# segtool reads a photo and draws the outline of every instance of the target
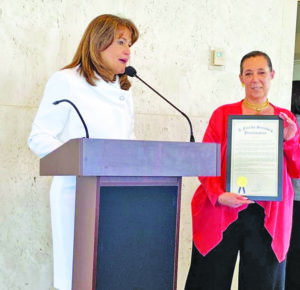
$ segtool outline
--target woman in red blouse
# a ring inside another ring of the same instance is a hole
[[[290,239],[293,201],[293,189],[290,177],[299,177],[300,171],[300,148],[299,141],[300,137],[299,128],[293,114],[289,111],[271,104],[267,97],[272,79],[275,73],[268,55],[260,51],[254,51],[247,54],[242,58],[240,66],[240,80],[245,89],[245,98],[237,103],[223,105],[213,112],[202,142],[212,142],[221,144],[221,177],[200,178],[201,184],[195,193],[192,202],[193,234],[193,248],[190,268],[186,283],[185,290],[199,289],[208,290],[230,290],[234,268],[238,251],[240,255],[239,272],[239,290],[277,290],[284,289],[285,267],[285,261]],[[279,115],[284,121],[284,153],[282,182],[283,186],[283,201],[260,201],[254,202],[241,195],[225,191],[226,177],[227,124],[227,115],[243,115]]]

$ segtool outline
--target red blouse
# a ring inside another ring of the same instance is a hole
[[[222,240],[223,234],[227,227],[238,218],[238,213],[247,207],[247,204],[238,208],[232,208],[227,206],[223,206],[217,203],[218,196],[225,192],[226,176],[226,160],[227,138],[227,115],[242,115],[242,101],[236,103],[224,105],[215,110],[212,115],[202,142],[221,143],[221,177],[200,177],[201,184],[196,191],[192,200],[193,237],[194,243],[201,254],[205,255],[217,245]],[[292,222],[293,201],[294,195],[291,181],[291,177],[300,177],[300,137],[299,126],[295,137],[285,142],[283,146],[284,151],[283,170],[283,201],[257,201],[257,203],[263,207],[265,212],[265,227],[272,238],[272,248],[279,262],[282,262],[286,257],[289,245]],[[279,115],[280,112],[284,112],[293,120],[297,123],[296,119],[290,111],[274,106],[274,115]]]

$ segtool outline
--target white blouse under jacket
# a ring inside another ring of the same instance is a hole
[[[85,121],[91,138],[130,139],[134,137],[133,129],[134,125],[133,117],[134,117],[131,92],[120,89],[119,79],[114,83],[108,83],[99,78],[95,86],[90,86],[75,68],[58,71],[50,78],[46,86],[42,100],[32,126],[32,130],[28,140],[28,144],[32,151],[40,157],[43,157],[69,140],[75,138],[85,137],[85,130],[76,112],[70,104],[64,103],[53,105],[54,100],[67,99],[71,101],[77,106]],[[50,198],[53,248],[54,278],[54,287],[61,290],[70,290],[72,282],[73,241],[74,231],[75,201],[75,187],[76,179],[72,176],[57,176],[53,178],[50,193]]]

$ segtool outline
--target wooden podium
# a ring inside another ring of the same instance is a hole
[[[182,176],[216,176],[220,174],[220,148],[218,144],[206,143],[164,142],[125,140],[91,139],[82,138],[69,141],[53,152],[41,159],[40,164],[40,175],[77,175],[76,194],[75,233],[72,290],[160,290],[177,289],[177,272],[180,205],[180,199]]]

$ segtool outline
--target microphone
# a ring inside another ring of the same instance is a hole
[[[125,74],[131,77],[135,77],[137,78],[147,86],[164,100],[179,112],[186,118],[189,124],[190,128],[190,142],[195,142],[195,137],[194,139],[192,124],[188,116],[168,100],[164,97],[158,92],[143,80],[138,76],[136,70],[131,66],[129,66],[125,68]]]
[[[58,100],[54,102],[53,101],[53,105],[57,105],[63,102],[67,102],[67,103],[71,104],[76,111],[79,117],[80,118],[85,130],[86,136],[86,138],[89,138],[89,133],[85,122],[83,118],[75,104],[69,100],[65,99],[60,99],[62,100]]]

